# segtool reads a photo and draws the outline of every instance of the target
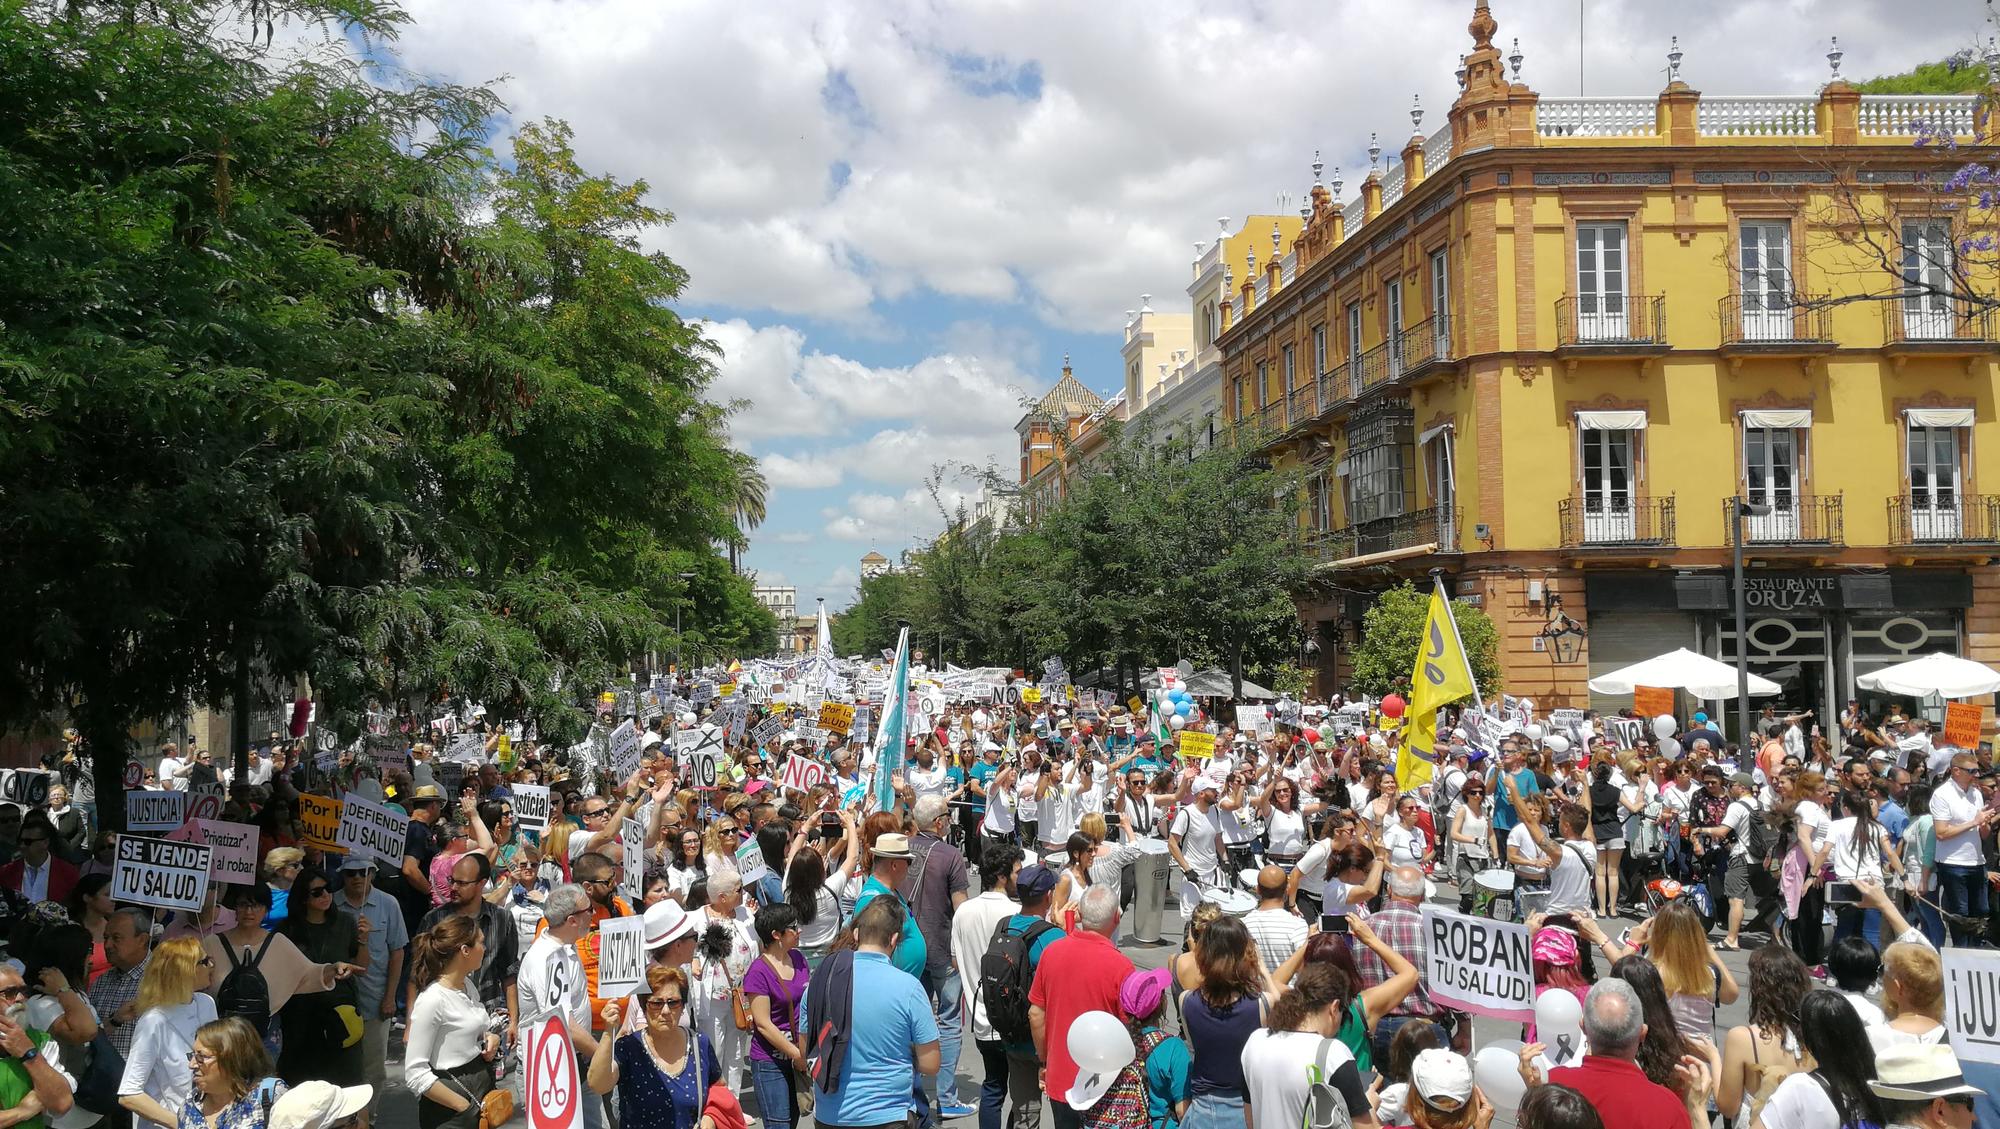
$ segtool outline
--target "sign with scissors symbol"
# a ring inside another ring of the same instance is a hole
[[[534,1025],[522,1042],[525,1064],[525,1087],[529,1129],[574,1129],[580,1122],[580,1080],[573,1048],[560,1014],[552,1014]]]

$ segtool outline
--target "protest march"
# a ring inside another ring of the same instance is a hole
[[[199,787],[178,751],[130,767],[121,833],[69,799],[74,755],[9,778],[4,867],[9,952],[51,1014],[79,1013],[54,1034],[73,1079],[123,1063],[90,1098],[115,1116],[169,1112],[187,1068],[144,1056],[178,1010],[265,1043],[285,1086],[366,1087],[379,1117],[387,1071],[399,1070],[424,1119],[469,1125],[519,1102],[533,1124],[647,1124],[647,1086],[705,1077],[699,1102],[774,1125],[942,1122],[1116,1126],[1462,1126],[1966,1125],[2000,1056],[2000,961],[1989,947],[1996,788],[1989,747],[1959,748],[1897,708],[1826,727],[1766,709],[1748,740],[1725,739],[1705,711],[1677,718],[1643,685],[1616,715],[1480,694],[1442,590],[1431,602],[1407,694],[1229,700],[1188,663],[1153,668],[1133,687],[1082,686],[1056,657],[1039,670],[927,668],[901,643],[876,657],[836,658],[824,630],[813,654],[676,672],[603,689],[586,739],[558,747],[466,700],[417,726],[373,715],[363,737],[331,750],[309,724]],[[1754,948],[1742,978],[1723,957]],[[1720,1019],[1747,1000],[1748,1023]]]

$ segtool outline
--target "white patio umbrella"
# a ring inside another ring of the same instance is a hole
[[[1601,694],[1629,694],[1638,686],[1684,689],[1700,699],[1731,699],[1737,696],[1737,670],[1728,664],[1683,648],[1588,680],[1589,689]],[[1781,693],[1780,685],[1753,673],[1748,676],[1748,690],[1751,696],[1769,696]]]
[[[1952,699],[1971,697],[2000,691],[2000,672],[1976,661],[1942,653],[1935,653],[1859,676],[1857,680],[1860,687],[1867,690],[1921,697],[1933,694]]]

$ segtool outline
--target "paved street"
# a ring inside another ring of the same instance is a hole
[[[415,1101],[401,1082],[400,1050],[392,1048],[388,1090],[378,1105],[377,1124],[387,1129],[416,1129]],[[1736,1003],[1722,1007],[1718,1013],[1718,1030],[1743,1023],[1747,1019],[1748,991],[1747,963],[1750,951],[1768,938],[1766,934],[1744,933],[1744,951],[1721,955],[1745,993]],[[1121,942],[1121,948],[1139,967],[1161,967],[1180,949],[1179,915],[1170,905],[1163,921],[1164,943],[1155,945]],[[959,1063],[960,1097],[975,1104],[981,1075],[979,1056],[967,1041]],[[1482,1018],[1475,1021],[1475,1047],[1496,1040],[1521,1037],[1519,1025]],[[1436,904],[1456,907],[1456,891],[1448,885],[1440,885]],[[740,1094],[752,1123],[756,1123],[754,1099],[747,1092]],[[1619,918],[1617,929],[1607,924],[1606,931],[1615,936],[1618,930],[1638,922],[1636,917]],[[952,1123],[958,1129],[972,1129],[975,1117]],[[525,1126],[524,1115],[518,1104],[512,1126]],[[1599,977],[1607,972],[1600,958]],[[514,1079],[518,1096],[518,1072]],[[1051,1124],[1045,1112],[1044,1125]]]

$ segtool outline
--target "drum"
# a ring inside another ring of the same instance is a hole
[[[1516,876],[1512,871],[1501,869],[1488,869],[1475,875],[1475,883],[1485,892],[1494,896],[1510,896],[1515,887]]]
[[[1139,839],[1136,845],[1140,854],[1144,856],[1164,856],[1169,854],[1168,846],[1163,840],[1152,838]]]
[[[1245,891],[1213,888],[1203,891],[1202,900],[1212,902],[1218,905],[1224,913],[1232,917],[1242,918],[1256,908],[1257,900],[1255,896]]]

